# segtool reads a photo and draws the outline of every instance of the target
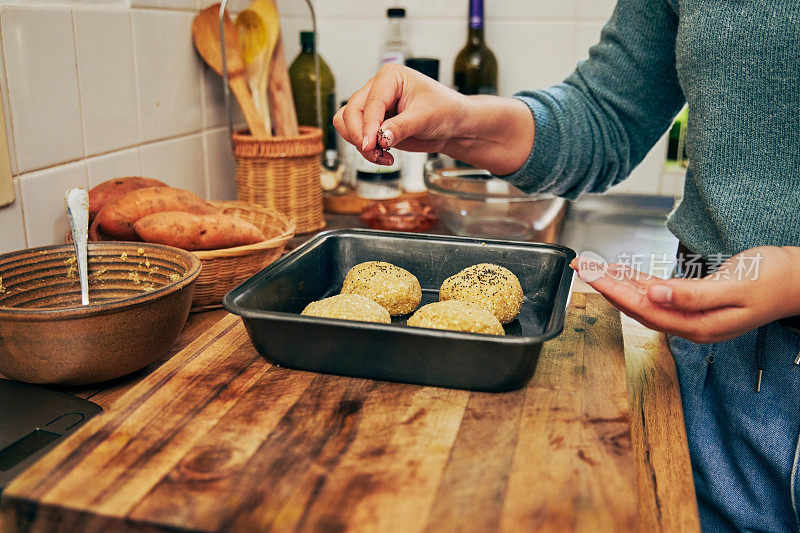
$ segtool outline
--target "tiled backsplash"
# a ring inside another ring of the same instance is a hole
[[[0,77],[17,199],[13,205],[0,209],[0,251],[63,242],[67,227],[62,198],[66,187],[91,186],[110,178],[128,175],[151,176],[211,199],[232,199],[235,195],[233,159],[230,155],[221,84],[217,75],[204,66],[191,45],[190,30],[193,15],[211,0],[0,0],[0,30],[2,37]],[[613,8],[613,0],[486,0],[487,40],[499,60],[501,94],[509,95],[524,88],[544,87],[561,80],[587,52]],[[385,24],[385,9],[393,4],[406,7],[409,20],[409,40],[415,55],[441,58],[442,82],[452,84],[452,60],[466,39],[467,0],[316,0],[320,52],[331,66],[337,81],[337,99],[345,99],[374,73]],[[289,62],[299,51],[298,32],[312,26],[304,0],[278,0]],[[672,194],[678,184],[660,177],[663,143],[640,172],[622,187],[629,191]],[[237,10],[247,6],[247,0],[230,0],[230,7]]]

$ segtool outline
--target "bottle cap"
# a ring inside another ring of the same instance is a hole
[[[405,18],[406,14],[406,12],[404,8],[391,8],[387,9],[387,17],[390,18]]]
[[[410,68],[428,76],[438,82],[439,76],[439,60],[434,58],[410,58],[405,60],[405,65]]]
[[[300,31],[300,43],[302,47],[309,47],[313,48],[315,45],[315,35],[313,31]]]

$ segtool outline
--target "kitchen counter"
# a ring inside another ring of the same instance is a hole
[[[254,351],[238,318],[220,311],[193,315],[175,348],[184,348],[153,371],[145,371],[87,395],[107,409],[20,476],[4,491],[1,507],[4,531],[133,530],[360,530],[364,531],[699,530],[675,369],[663,336],[640,328],[624,338],[619,313],[597,294],[573,293],[564,333],[544,346],[536,373],[526,388],[501,395],[379,382],[288,370],[270,365]]]
[[[270,365],[253,350],[239,319],[221,310],[192,314],[170,354],[133,375],[98,386],[65,390],[96,402],[106,410],[14,481],[0,499],[0,531],[134,530],[360,530],[364,531],[501,530],[661,530],[700,531],[675,368],[664,337],[623,317],[597,294],[574,292],[563,335],[545,344],[535,375],[525,389],[503,394],[479,393],[364,380],[287,370]],[[352,225],[354,217],[329,217],[329,228]],[[579,225],[566,227],[565,235],[582,236]],[[579,210],[567,214],[567,224],[583,216]]]

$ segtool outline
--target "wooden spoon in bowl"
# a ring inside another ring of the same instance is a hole
[[[237,100],[243,113],[246,122],[252,136],[258,138],[265,138],[270,136],[255,106],[247,85],[246,74],[240,39],[236,27],[226,14],[224,24],[229,85]],[[192,35],[195,47],[208,65],[222,76],[222,63],[221,42],[219,28],[219,14],[220,4],[215,4],[200,12],[194,19],[192,27]]]

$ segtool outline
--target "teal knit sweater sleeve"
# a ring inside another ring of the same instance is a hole
[[[676,70],[675,47],[678,17],[668,0],[619,0],[613,15],[602,31],[600,42],[591,48],[589,59],[580,63],[572,74],[562,83],[545,90],[522,92],[515,95],[529,106],[534,116],[535,128],[533,148],[527,161],[517,172],[503,177],[528,193],[550,193],[574,199],[584,192],[601,192],[626,178],[666,130],[685,101]]]

